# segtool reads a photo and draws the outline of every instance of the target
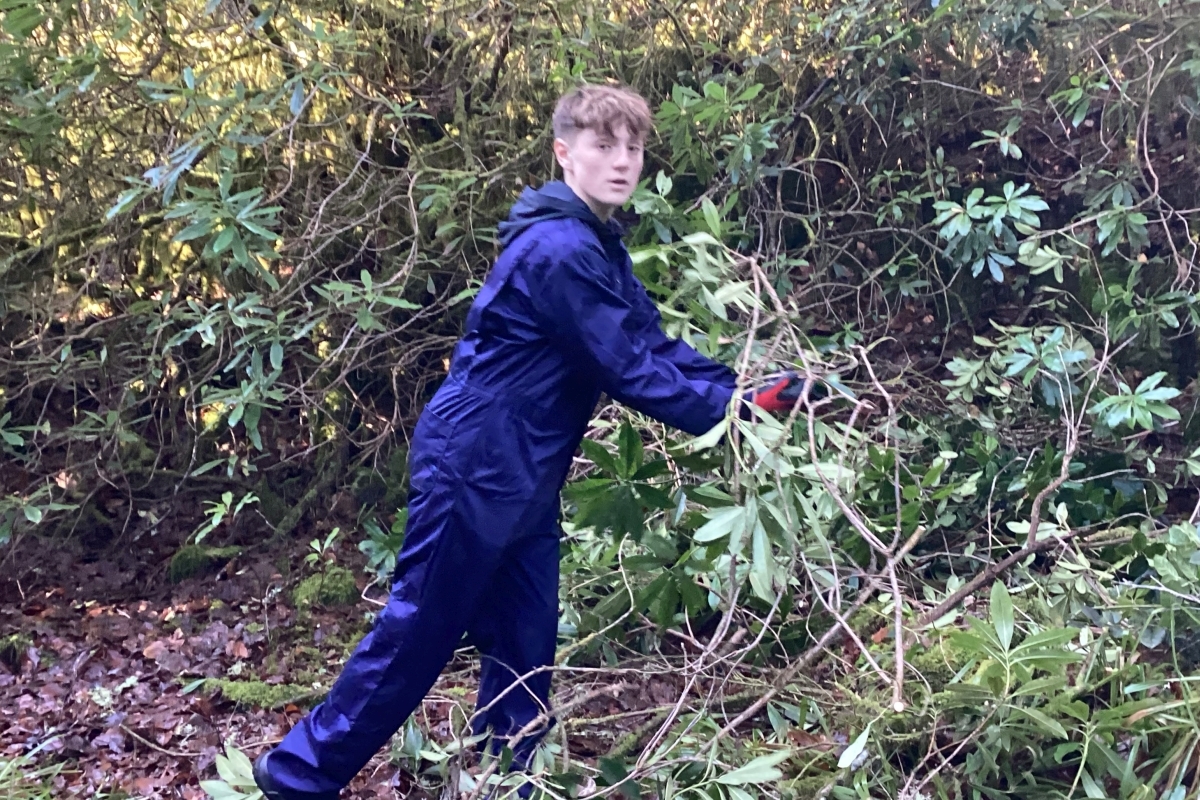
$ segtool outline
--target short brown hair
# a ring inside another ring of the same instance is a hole
[[[645,137],[652,128],[651,112],[645,99],[635,91],[625,86],[607,85],[583,85],[572,90],[560,98],[553,113],[552,124],[555,138],[565,138],[587,128],[612,137],[615,128],[625,125],[632,136]]]

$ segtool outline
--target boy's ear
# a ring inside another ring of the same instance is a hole
[[[557,161],[565,172],[571,171],[573,167],[570,150],[568,142],[561,138],[556,138],[553,143],[553,150]]]

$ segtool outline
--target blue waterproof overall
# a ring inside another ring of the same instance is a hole
[[[547,711],[551,672],[544,670],[513,685],[522,676],[553,663],[558,621],[559,495],[574,454],[602,392],[658,420],[698,436],[722,420],[734,390],[735,374],[661,331],[659,313],[635,274],[615,223],[602,223],[565,183],[553,182],[536,191],[527,188],[500,229],[503,250],[471,308],[464,336],[455,349],[449,376],[420,415],[410,453],[411,486],[406,534],[387,605],[347,663],[326,699],[296,726],[270,756],[270,774],[285,791],[334,797],[387,741],[417,707],[467,633],[483,656],[475,731],[489,730],[500,739],[514,735]],[[538,737],[526,736],[514,745],[518,766],[526,762]]]

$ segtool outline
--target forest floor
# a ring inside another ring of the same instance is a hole
[[[300,547],[236,557],[214,570],[173,584],[165,576],[172,549],[116,548],[90,558],[57,542],[24,540],[0,576],[0,762],[34,752],[33,765],[61,767],[47,784],[51,797],[205,799],[199,781],[217,778],[214,762],[229,741],[252,758],[282,737],[331,684],[349,651],[367,629],[377,605],[359,595],[341,607],[296,605],[292,591],[307,573],[292,566],[304,560]],[[594,673],[587,680],[596,697],[574,711],[583,721],[571,734],[572,757],[604,753],[615,740],[676,697],[676,688],[660,678],[629,691],[594,692],[606,678]],[[456,657],[418,713],[421,729],[436,742],[453,740],[449,719],[455,707],[468,712],[474,700],[476,662],[465,649]],[[384,750],[364,769],[343,797],[363,799],[421,795],[411,778]],[[353,569],[358,591],[368,585],[360,554],[346,546],[337,561]],[[586,717],[619,717],[619,721],[587,732]],[[39,565],[14,575],[11,564]],[[382,597],[381,589],[372,586],[366,597]]]

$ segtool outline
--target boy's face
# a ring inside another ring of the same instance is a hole
[[[607,220],[614,210],[627,202],[635,189],[643,166],[644,137],[632,135],[626,125],[621,125],[609,135],[592,129],[579,130],[569,139],[556,139],[554,143],[555,154],[564,171],[564,180],[602,220]]]

